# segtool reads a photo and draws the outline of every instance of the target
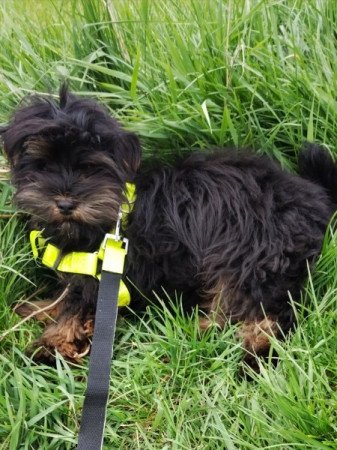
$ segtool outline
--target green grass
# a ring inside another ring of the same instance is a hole
[[[68,0],[3,0],[0,4],[0,122],[5,123],[20,100],[30,92],[55,93],[61,79],[68,78],[75,93],[102,100],[115,116],[141,137],[145,158],[155,153],[165,159],[175,152],[183,152],[188,148],[231,145],[246,146],[275,157],[284,167],[294,170],[298,151],[305,139],[321,142],[337,157],[337,78],[336,9],[335,0],[128,0]],[[293,299],[300,326],[283,343],[273,342],[280,356],[277,368],[266,360],[259,375],[251,373],[251,382],[240,376],[242,348],[235,338],[235,329],[230,327],[222,332],[212,331],[201,337],[197,333],[197,315],[185,317],[176,301],[175,314],[152,307],[142,319],[122,318],[118,326],[106,429],[105,448],[146,449],[337,449],[337,231],[333,226],[328,231],[319,262],[309,277],[303,299]],[[71,367],[60,359],[56,369],[34,365],[24,354],[25,347],[41,332],[37,324],[27,322],[0,342],[0,449],[71,449],[76,441],[88,367]],[[22,223],[15,217],[0,220],[0,333],[10,329],[19,320],[11,311],[11,304],[33,293],[41,277],[31,259]],[[3,170],[4,159],[0,154],[0,215],[14,212],[10,202],[12,193]]]

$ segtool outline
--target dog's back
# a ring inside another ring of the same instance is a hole
[[[321,185],[325,188],[335,205],[337,205],[337,166],[328,152],[321,146],[316,144],[308,143],[304,147],[299,156],[299,172],[302,177]]]

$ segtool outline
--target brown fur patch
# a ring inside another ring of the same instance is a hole
[[[40,348],[34,354],[35,361],[50,363],[54,361],[55,350],[57,350],[64,358],[73,362],[80,363],[83,356],[89,352],[90,346],[89,338],[93,333],[93,319],[88,320],[83,324],[78,316],[71,316],[67,317],[61,317],[59,322],[48,325],[45,330],[40,339],[33,344],[34,349]]]
[[[93,335],[94,331],[94,320],[92,319],[90,319],[86,321],[83,326],[84,331],[87,336],[90,337]]]
[[[61,310],[61,305],[59,304],[52,308],[40,313],[35,314],[39,310],[47,307],[52,304],[56,300],[45,299],[47,300],[42,300],[31,302],[18,303],[14,306],[13,311],[17,314],[22,317],[27,317],[34,313],[34,317],[33,318],[39,321],[48,323],[52,321],[57,317]]]
[[[50,146],[49,142],[45,137],[41,136],[33,136],[28,139],[27,139],[23,145],[23,146],[26,150],[27,154],[38,159],[40,159],[43,154],[43,157],[47,159],[50,151]]]
[[[259,321],[247,321],[243,322],[239,329],[238,334],[239,338],[243,339],[243,345],[247,352],[254,354],[263,356],[268,354],[270,346],[270,336],[278,336],[280,330],[277,322],[267,317]]]
[[[233,323],[236,323],[251,317],[255,317],[261,312],[260,307],[256,308],[252,299],[238,289],[230,279],[220,279],[216,285],[212,289],[208,290],[203,293],[203,299],[200,303],[200,308],[207,316],[200,318],[200,329],[203,330],[215,325],[222,329],[229,320]]]
[[[227,303],[226,298],[227,286],[224,281],[219,281],[219,283],[211,290],[206,291],[203,295],[203,299],[201,303],[200,302],[200,307],[206,315],[200,318],[199,322],[199,326],[200,330],[204,331],[213,326],[217,326],[221,329],[223,329],[225,325],[226,321],[226,317]]]

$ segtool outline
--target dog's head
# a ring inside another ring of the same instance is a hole
[[[89,249],[97,245],[104,233],[109,231],[117,217],[119,206],[124,200],[123,189],[126,182],[132,180],[139,166],[141,151],[138,139],[133,133],[123,130],[117,121],[110,117],[106,109],[93,101],[77,97],[69,93],[66,88],[62,86],[58,103],[46,98],[35,97],[30,99],[30,103],[17,111],[9,124],[1,130],[5,150],[11,165],[13,182],[17,189],[15,199],[18,207],[32,216],[32,224],[44,229],[46,236],[63,249]]]

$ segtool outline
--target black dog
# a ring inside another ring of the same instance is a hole
[[[269,351],[269,334],[280,336],[292,326],[294,320],[288,292],[297,298],[306,275],[307,261],[312,264],[320,251],[324,232],[337,203],[337,169],[329,155],[320,147],[311,145],[301,154],[300,167],[301,177],[286,173],[268,158],[237,151],[226,150],[193,154],[172,165],[152,164],[139,170],[141,151],[137,137],[132,133],[123,130],[104,108],[91,100],[85,100],[70,94],[63,87],[59,104],[47,98],[32,98],[29,105],[18,110],[9,125],[2,129],[5,150],[11,163],[13,182],[17,189],[15,198],[18,207],[31,215],[30,227],[43,230],[44,236],[66,253],[72,251],[96,251],[116,220],[120,204],[126,201],[124,191],[126,181],[136,184],[136,200],[123,232],[130,242],[125,274],[135,307],[139,302],[138,290],[148,296],[164,287],[168,293],[182,292],[186,309],[198,305],[203,314],[200,319],[200,327],[205,328],[216,322],[221,328],[229,320],[240,325],[240,333],[248,354],[262,355]],[[55,348],[68,359],[78,360],[88,344],[88,339],[92,332],[98,282],[91,276],[59,274],[62,282],[71,286],[65,300],[47,314],[54,318],[35,345],[40,348],[36,355],[38,359],[49,360]],[[32,312],[28,305],[17,309],[22,316]],[[49,302],[39,302],[38,306],[43,306]]]

